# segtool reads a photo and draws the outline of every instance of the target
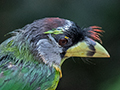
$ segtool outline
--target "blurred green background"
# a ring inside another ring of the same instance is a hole
[[[87,64],[82,61],[81,58],[72,58],[65,61],[62,67],[63,75],[62,79],[61,79],[58,88],[57,86],[57,90],[120,90],[120,58],[119,60],[120,52],[120,34],[120,26],[118,22],[120,21],[120,0],[0,0],[0,43],[4,41],[4,40],[8,38],[8,36],[4,37],[5,34],[11,31],[16,29],[21,28],[25,25],[33,22],[34,20],[46,17],[58,17],[67,19],[71,20],[75,22],[81,27],[87,27],[93,25],[97,25],[102,27],[105,31],[102,38],[103,42],[103,46],[107,49],[111,56],[111,58],[109,59],[92,59],[91,61],[95,63],[95,65],[93,64]]]

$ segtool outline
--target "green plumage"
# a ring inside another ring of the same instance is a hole
[[[0,46],[0,90],[43,90],[47,89],[50,90],[54,90],[56,87],[58,83],[60,75],[59,77],[59,73],[60,74],[53,66],[49,66],[35,59],[33,55],[31,53],[27,44],[27,43],[28,42],[20,44],[15,42],[18,41],[14,39],[16,39],[16,36],[14,36],[3,42]]]
[[[55,18],[45,18],[43,19],[37,20],[32,23],[27,25],[21,29],[18,29],[10,33],[11,35],[12,33],[12,37],[8,39],[1,44],[0,45],[0,90],[55,90],[59,81],[60,78],[62,77],[61,66],[65,59],[76,56],[79,57],[110,57],[107,51],[99,44],[93,40],[89,39],[92,38],[96,40],[100,40],[99,36],[100,34],[96,32],[103,32],[100,29],[102,28],[97,26],[93,26],[83,29],[83,30],[73,22],[65,19]]]

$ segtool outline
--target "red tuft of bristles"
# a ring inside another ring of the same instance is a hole
[[[91,26],[89,27],[84,29],[86,32],[87,30],[86,36],[90,37],[92,39],[99,41],[101,43],[102,43],[102,39],[101,41],[100,36],[103,36],[99,33],[105,32],[102,30],[101,31],[102,27],[96,26]]]
[[[94,38],[92,39],[100,41],[101,44],[102,42],[102,40],[100,38],[101,34],[99,34],[105,31],[101,30],[102,28],[103,27],[95,26],[91,26],[88,28],[91,28],[88,32],[92,33],[90,34],[91,38]]]

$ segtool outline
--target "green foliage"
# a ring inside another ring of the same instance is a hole
[[[120,76],[118,76],[120,75],[116,76],[105,81],[101,84],[98,90],[120,90]]]

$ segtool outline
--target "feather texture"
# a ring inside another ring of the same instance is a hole
[[[18,41],[16,36],[14,36],[5,41],[0,45],[0,90],[44,90],[49,88],[49,90],[54,90],[56,87],[58,83],[60,76],[60,72],[56,70],[53,66],[50,66],[40,61],[43,61],[41,60],[39,61],[37,60],[36,59],[31,52],[27,43],[28,42],[20,41],[20,37],[19,37]],[[19,40],[19,43],[15,43],[18,42]]]
[[[94,40],[96,40],[100,42],[101,44],[102,42],[102,41],[99,36],[101,36],[100,32],[101,33],[105,31],[101,30],[102,28],[98,26],[91,26],[87,28],[84,28],[83,31],[84,35]]]

